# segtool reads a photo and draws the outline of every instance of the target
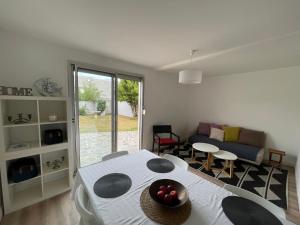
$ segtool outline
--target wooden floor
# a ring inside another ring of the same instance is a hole
[[[74,204],[71,200],[70,196],[70,192],[68,192],[26,208],[10,214],[5,216],[0,225],[75,225],[79,224],[79,216],[75,208]],[[288,203],[287,218],[291,221],[295,223],[300,225],[300,217],[296,193],[295,176],[293,168],[286,168],[289,169],[288,188]],[[220,186],[224,186],[224,183],[201,172],[197,170],[190,168],[189,170],[194,173]]]
[[[2,220],[1,225],[79,225],[79,215],[77,212],[73,202],[71,200],[70,196],[70,192],[68,192],[34,205],[12,213],[4,217],[3,222]]]
[[[286,212],[287,217],[288,219],[296,224],[300,224],[300,219],[299,206],[298,201],[296,188],[295,173],[294,168],[289,167],[285,168],[289,170],[288,181],[288,209]],[[300,195],[299,198],[300,200]]]

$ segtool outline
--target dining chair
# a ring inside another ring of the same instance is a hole
[[[158,148],[158,156],[160,153],[161,146],[177,146],[178,150],[180,147],[180,137],[172,131],[172,126],[170,125],[154,125],[153,128],[153,142],[152,151],[154,151],[155,144],[157,144]]]
[[[238,196],[251,200],[254,202],[255,202],[263,207],[268,210],[278,218],[285,219],[286,219],[286,215],[283,209],[277,206],[271,202],[251,192],[246,190],[232,185],[226,184],[224,185],[224,189],[225,189],[237,195]]]
[[[80,225],[104,225],[104,224],[101,218],[97,218],[97,220],[95,216],[89,209],[89,199],[87,194],[84,189],[82,185],[81,185],[77,188],[75,196],[75,205],[77,210],[80,215]]]
[[[186,170],[187,170],[189,165],[188,164],[188,163],[180,158],[173,155],[168,154],[164,154],[163,153],[162,158],[164,158],[172,162],[176,165]]]
[[[128,151],[117,151],[119,152],[114,152],[106,155],[102,157],[102,161],[104,161],[118,157],[125,155],[129,154],[128,153]]]

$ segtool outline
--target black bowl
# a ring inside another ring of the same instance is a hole
[[[188,193],[186,188],[180,183],[174,180],[166,179],[162,179],[154,182],[150,185],[149,192],[151,198],[157,203],[165,207],[172,208],[177,208],[185,204],[188,200]],[[169,204],[167,204],[163,201],[158,198],[157,195],[158,190],[159,192],[159,187],[163,185],[164,186],[166,186],[170,185],[174,186],[177,192],[178,199],[173,201]]]

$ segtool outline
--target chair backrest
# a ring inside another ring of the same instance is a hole
[[[172,162],[176,165],[186,170],[187,170],[189,165],[188,164],[188,163],[180,158],[173,155],[167,154],[163,154],[162,157]]]
[[[129,154],[128,153],[128,151],[117,151],[119,152],[114,152],[110,154],[106,155],[102,157],[102,161],[104,161],[118,157],[125,155]]]
[[[286,215],[283,209],[277,206],[271,202],[251,192],[241,188],[232,185],[226,184],[224,185],[224,189],[225,189],[241,197],[251,200],[255,202],[263,207],[268,210],[277,217],[279,218],[286,219]]]
[[[75,204],[76,208],[79,213],[81,217],[81,224],[88,225],[104,225],[104,224],[101,218],[96,219],[96,218],[92,212],[88,209],[89,207],[89,200],[88,196],[85,191],[82,185],[81,185],[77,188],[75,196]]]
[[[172,128],[171,125],[154,125],[153,128],[153,132],[154,134],[163,133],[170,133],[172,132]]]

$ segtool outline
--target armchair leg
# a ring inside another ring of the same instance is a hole
[[[160,144],[158,144],[158,157],[160,154]]]
[[[155,144],[153,140],[152,151],[153,152],[154,152],[154,148]]]

